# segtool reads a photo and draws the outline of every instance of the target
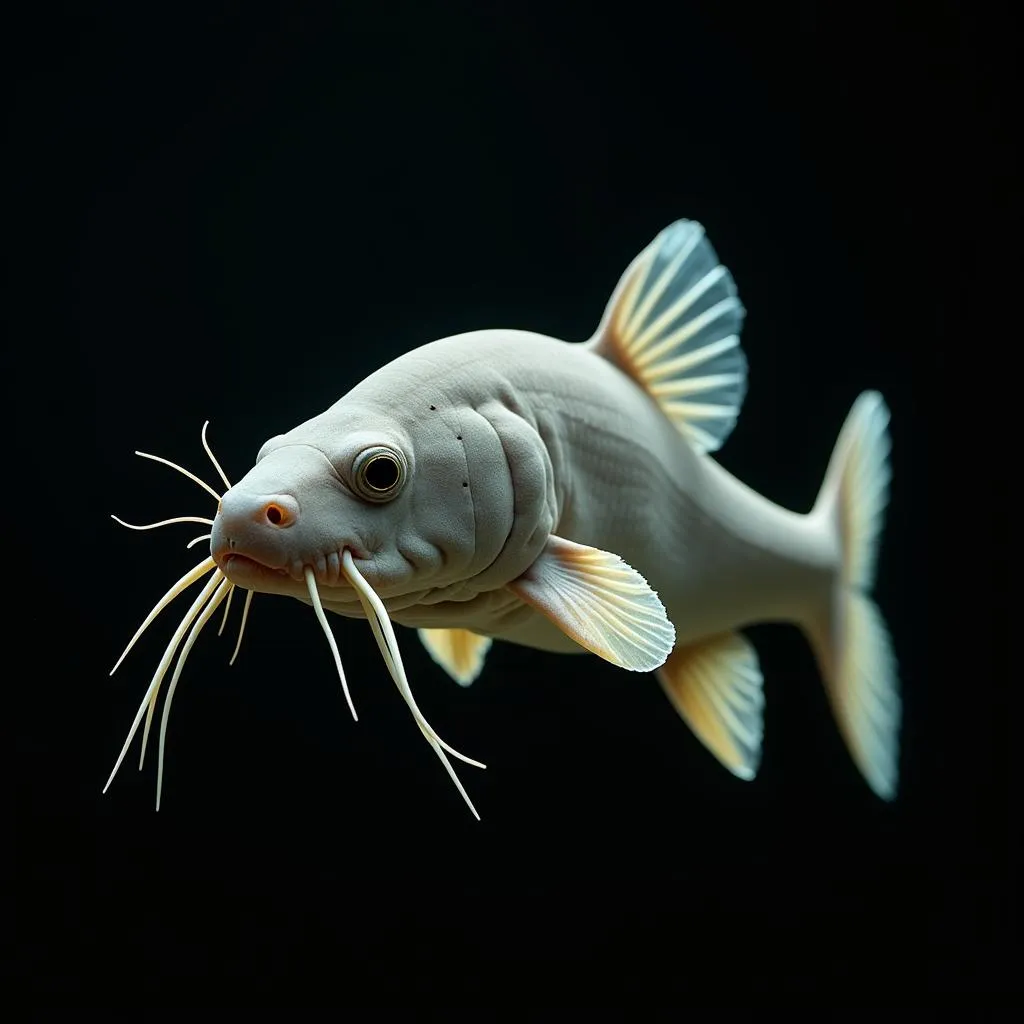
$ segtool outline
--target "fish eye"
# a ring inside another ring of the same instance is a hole
[[[394,449],[382,446],[374,446],[361,452],[353,462],[353,476],[356,487],[361,496],[371,501],[380,502],[392,499],[399,492],[407,476],[407,465],[401,453]]]

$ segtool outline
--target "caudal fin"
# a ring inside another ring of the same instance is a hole
[[[806,628],[821,669],[833,711],[849,751],[874,793],[886,800],[894,799],[897,787],[901,704],[896,660],[882,615],[870,595],[891,480],[890,464],[889,412],[879,392],[865,392],[858,397],[840,433],[813,515],[827,517],[839,533],[843,565],[832,589],[830,605]]]

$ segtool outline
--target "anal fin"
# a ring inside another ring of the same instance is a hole
[[[419,628],[418,634],[423,644],[435,662],[439,665],[461,686],[471,686],[482,670],[485,657],[492,643],[492,639],[461,628]]]
[[[664,690],[681,716],[704,745],[736,776],[748,780],[754,777],[760,764],[763,729],[763,681],[757,656],[751,644],[739,633],[727,633],[675,649],[657,675]]]

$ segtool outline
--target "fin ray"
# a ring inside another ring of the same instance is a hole
[[[640,334],[655,305],[665,292],[672,280],[679,272],[685,260],[689,258],[701,238],[700,233],[694,232],[680,248],[669,264],[665,266],[654,285],[646,293],[642,302],[638,303],[629,318],[626,330],[626,337],[635,338]]]
[[[655,383],[651,385],[650,390],[658,399],[689,396],[721,386],[739,383],[743,380],[741,374],[721,374],[695,378],[671,380],[664,383]]]
[[[738,300],[731,297],[723,300],[710,309],[705,311],[691,321],[687,322],[668,335],[663,335],[648,330],[649,341],[641,346],[639,338],[636,346],[640,353],[636,359],[637,368],[642,370],[660,361],[663,356],[695,337],[706,327],[710,326],[723,316],[740,308]]]

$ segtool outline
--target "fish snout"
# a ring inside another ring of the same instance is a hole
[[[245,557],[273,569],[282,569],[290,562],[284,535],[300,519],[300,507],[296,498],[288,494],[256,495],[229,489],[222,497],[211,533],[211,554],[223,571],[226,561],[233,556]]]

